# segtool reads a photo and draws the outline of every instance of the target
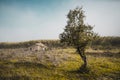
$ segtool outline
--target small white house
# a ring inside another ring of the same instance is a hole
[[[45,51],[47,48],[48,47],[41,43],[36,43],[36,44],[30,47],[29,48],[30,51]]]

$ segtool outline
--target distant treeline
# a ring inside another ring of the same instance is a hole
[[[14,43],[6,42],[1,42],[0,45],[0,49],[7,48],[26,48],[35,44],[36,43],[40,42],[44,44],[50,48],[55,48],[68,47],[68,46],[61,44],[59,40],[33,40],[33,41],[19,42]],[[97,39],[92,41],[92,43],[88,46],[94,49],[107,49],[120,48],[120,37],[101,37]]]
[[[61,45],[59,40],[30,40],[32,41],[20,42],[1,42],[0,45],[0,49],[9,48],[25,48],[29,47],[33,45],[35,45],[35,43],[39,43],[40,42],[47,46],[51,48],[56,47],[62,47],[62,45]]]
[[[95,49],[107,49],[120,48],[120,37],[101,37],[97,39],[92,42],[91,47]]]

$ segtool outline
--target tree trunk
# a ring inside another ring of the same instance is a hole
[[[86,68],[87,66],[87,62],[85,53],[85,49],[84,48],[82,49],[78,47],[77,46],[77,51],[81,57],[84,63],[82,66],[82,67]]]

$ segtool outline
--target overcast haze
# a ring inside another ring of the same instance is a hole
[[[63,32],[63,30],[66,24],[67,19],[66,16],[71,8],[72,9],[82,5],[85,12],[86,17],[86,21],[85,22],[89,24],[94,26],[94,31],[98,33],[102,36],[120,36],[120,0],[0,0],[0,42],[4,42],[9,41],[9,42],[14,41],[24,41],[31,40],[50,39],[58,39],[61,32]]]

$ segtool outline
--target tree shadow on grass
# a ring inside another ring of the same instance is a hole
[[[77,80],[94,80],[95,78],[93,74],[91,77],[91,73],[90,68],[86,67],[86,69],[83,64],[82,66],[79,67],[81,68],[74,70],[66,72],[69,74],[68,77],[69,78],[74,78],[72,79],[77,78]]]
[[[34,69],[38,68],[45,69],[49,69],[49,67],[44,65],[40,63],[32,62],[15,62],[5,61],[7,62],[3,62],[0,66],[0,76],[6,74],[6,75],[13,72],[15,70],[20,68],[27,69],[31,68]],[[1,80],[1,79],[0,78],[0,80]]]
[[[83,65],[81,66],[80,67],[80,68],[76,70],[70,71],[68,72],[73,73],[85,74],[89,74],[90,70],[90,68],[86,67]]]
[[[84,64],[81,66],[80,67],[78,70],[79,73],[89,73],[90,69],[89,68],[84,66]]]
[[[105,52],[102,53],[98,52],[87,52],[86,55],[88,55],[96,57],[111,57],[116,58],[120,58],[120,53]]]
[[[30,80],[30,77],[26,76],[10,76],[12,77],[4,76],[0,76],[0,80]]]
[[[17,69],[21,68],[26,69],[30,69],[28,71],[32,69],[30,68],[34,69],[39,68],[44,69],[48,69],[48,67],[40,63],[32,62],[12,62],[6,61],[6,63],[5,61],[3,65],[0,65],[0,80],[31,80],[32,78],[32,77],[24,75],[25,74],[19,74],[21,75],[17,74],[15,73],[17,73],[16,70]],[[41,78],[40,77],[36,78],[38,77],[34,77],[35,80],[41,80]]]
[[[16,67],[20,67],[33,68],[37,67],[40,68],[47,68],[48,70],[48,67],[40,63],[32,62],[18,62],[14,63],[15,68]]]

